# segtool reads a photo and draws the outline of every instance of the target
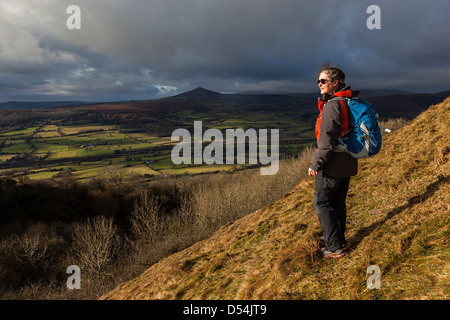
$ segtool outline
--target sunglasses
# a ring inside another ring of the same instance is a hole
[[[317,81],[318,86],[320,84],[322,84],[323,85],[329,82],[331,80],[325,79],[320,79],[318,80]]]

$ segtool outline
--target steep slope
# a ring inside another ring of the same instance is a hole
[[[380,154],[372,158],[360,161],[360,173],[352,180],[348,200],[348,221],[347,238],[349,245],[347,256],[337,260],[320,258],[317,251],[320,241],[320,228],[312,204],[314,181],[306,178],[282,199],[233,223],[222,228],[211,237],[165,259],[154,265],[140,276],[104,295],[101,299],[448,299],[450,295],[449,287],[450,259],[449,171],[450,143],[449,133],[450,121],[450,98],[442,103],[432,106],[406,126],[385,138],[384,145]],[[381,271],[381,289],[368,290],[367,285],[367,267],[377,265]]]

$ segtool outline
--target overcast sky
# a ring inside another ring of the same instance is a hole
[[[17,100],[66,100],[105,101],[135,99],[152,99],[191,90],[199,86],[222,92],[261,91],[292,92],[317,92],[316,73],[321,63],[328,62],[340,66],[347,75],[347,83],[355,89],[380,89],[385,88],[434,93],[450,89],[450,1],[388,0],[384,1],[340,0],[126,0],[0,0],[0,101]],[[78,5],[81,11],[81,30],[69,30],[65,24],[71,15],[66,12],[69,5]],[[366,12],[371,4],[378,5],[381,11],[381,29],[368,29],[366,23],[371,14]]]

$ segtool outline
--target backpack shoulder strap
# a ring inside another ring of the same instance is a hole
[[[351,100],[360,100],[360,98],[358,97],[334,97],[330,99],[327,101],[335,100],[339,100],[349,102]]]

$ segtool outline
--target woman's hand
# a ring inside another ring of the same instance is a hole
[[[318,173],[319,172],[314,170],[310,168],[308,170],[308,175],[311,176],[316,176]]]

